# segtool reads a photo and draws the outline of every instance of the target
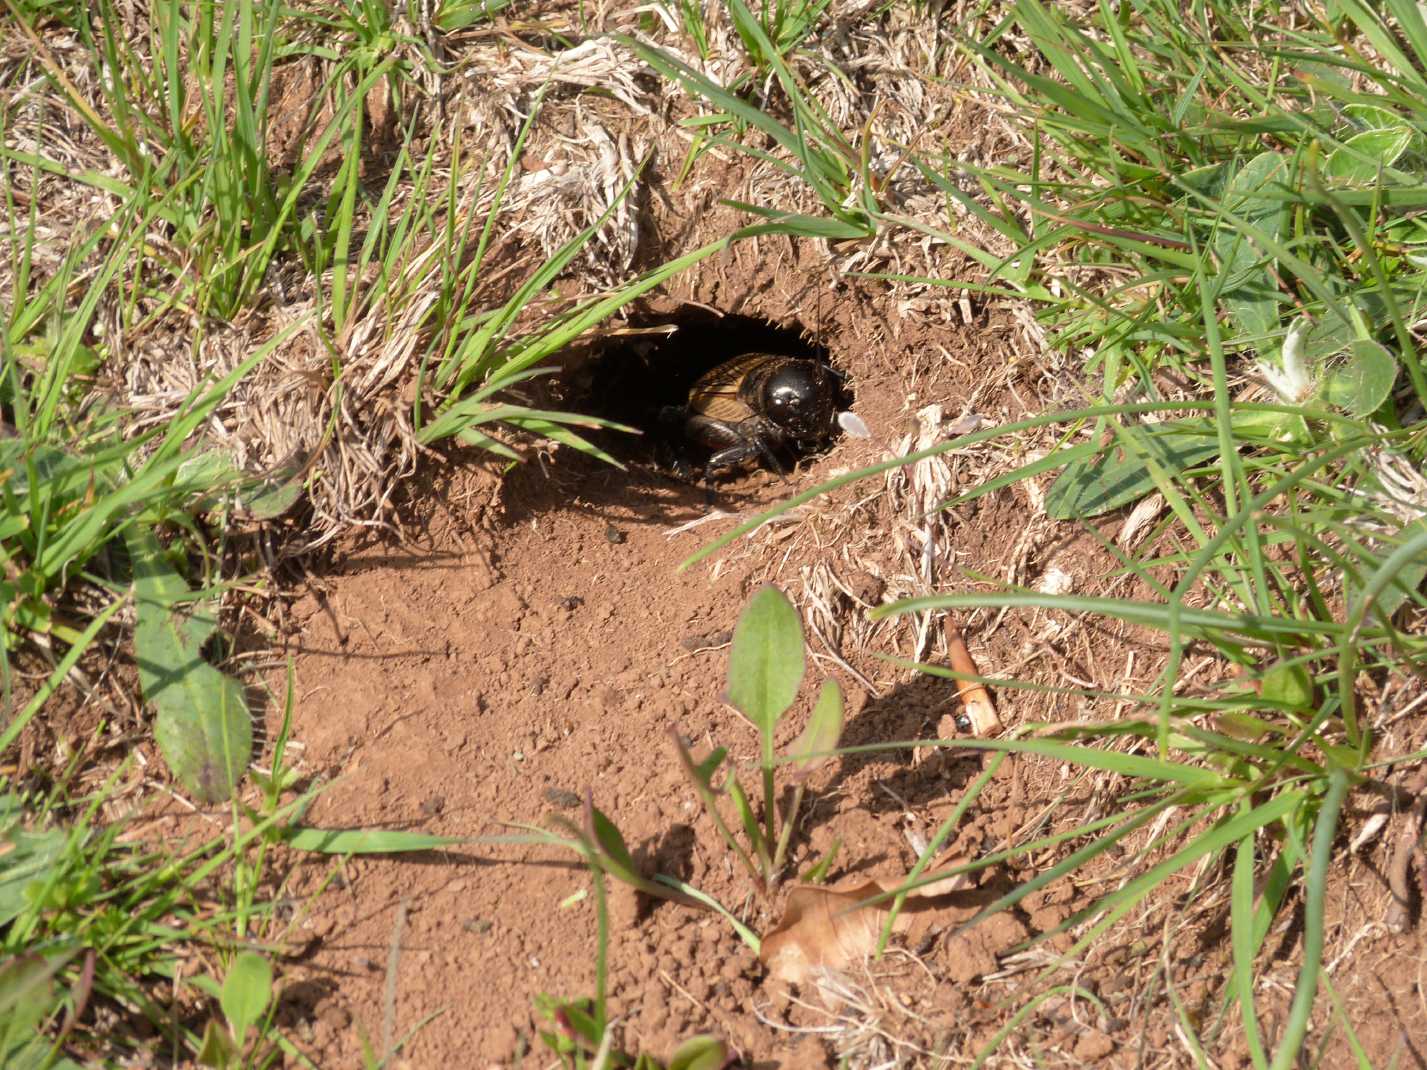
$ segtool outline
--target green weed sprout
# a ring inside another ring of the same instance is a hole
[[[538,1032],[544,1044],[558,1056],[560,1065],[568,1070],[603,1070],[612,1066],[637,1070],[721,1070],[729,1060],[725,1044],[708,1034],[691,1037],[678,1047],[665,1064],[647,1053],[632,1057],[614,1048],[612,1024],[607,1012],[609,921],[605,879],[606,874],[654,895],[678,899],[723,910],[710,899],[691,889],[687,898],[664,886],[644,879],[636,870],[617,828],[595,808],[588,794],[584,806],[585,828],[583,832],[570,822],[559,821],[575,838],[571,841],[558,841],[580,852],[590,869],[592,896],[597,920],[594,997],[563,1001],[542,992],[534,998],[535,1007],[548,1026]]]
[[[727,758],[727,748],[719,747],[698,763],[682,740],[674,736],[679,757],[714,825],[764,894],[772,892],[780,878],[808,777],[837,747],[843,727],[844,703],[840,687],[834,679],[825,679],[805,731],[791,744],[781,761],[793,767],[794,791],[786,813],[779,822],[775,788],[775,769],[779,763],[774,740],[779,723],[797,697],[806,669],[803,633],[798,612],[782,592],[769,584],[758,591],[745,608],[736,627],[729,662],[727,700],[759,729],[761,743],[759,764],[763,793],[763,821],[761,825],[736,774],[730,769],[720,788],[714,785],[714,777]],[[736,808],[747,843],[745,849],[719,813],[716,795],[726,791]]]
[[[757,953],[760,946],[757,936],[710,896],[664,875],[645,878],[631,855],[617,826],[593,804],[592,793],[585,794],[582,825],[557,815],[550,820],[569,838],[536,826],[516,825],[526,831],[520,835],[482,838],[482,842],[538,844],[574,850],[590,868],[592,897],[597,917],[594,998],[562,1000],[543,993],[534,998],[536,1009],[549,1026],[539,1031],[542,1040],[566,1070],[602,1070],[611,1066],[636,1070],[719,1070],[728,1062],[724,1042],[703,1034],[683,1042],[665,1063],[646,1053],[633,1057],[615,1049],[607,1007],[609,924],[605,880],[608,875],[644,894],[718,912],[728,920],[743,941]]]
[[[214,1019],[209,1020],[197,1058],[198,1064],[220,1070],[246,1065],[243,1053],[248,1030],[262,1021],[272,999],[273,991],[273,977],[271,965],[262,955],[252,951],[241,951],[234,959],[221,988],[220,1001],[226,1028]]]
[[[681,1043],[666,1062],[645,1052],[633,1057],[613,1049],[613,1033],[604,1017],[597,1014],[595,1001],[585,999],[562,1001],[541,993],[535,999],[536,1008],[549,1025],[540,1031],[541,1041],[559,1057],[560,1065],[571,1070],[617,1067],[633,1070],[720,1070],[727,1063],[728,1055],[724,1042],[710,1035],[695,1036]]]
[[[729,752],[721,746],[699,762],[675,732],[677,753],[715,827],[747,871],[761,894],[771,894],[782,876],[808,777],[836,750],[842,731],[844,704],[840,686],[832,679],[825,680],[805,731],[778,757],[774,741],[779,723],[796,698],[806,671],[803,634],[797,611],[779,589],[767,585],[754,595],[737,622],[730,659],[727,699],[759,729],[763,816],[761,822],[736,773],[730,770],[717,785],[714,781]],[[572,849],[592,868],[598,885],[605,874],[647,895],[719,913],[756,954],[761,946],[757,935],[710,895],[666,875],[645,876],[615,823],[595,805],[587,792],[580,824],[557,815],[550,820],[563,835],[536,826],[518,825],[521,835],[483,838],[483,842],[538,844]],[[775,789],[775,769],[780,764],[792,765],[793,791],[780,821]],[[732,800],[744,835],[740,841],[718,810],[718,796],[726,792]],[[824,859],[809,871],[814,879],[824,877],[829,860]]]

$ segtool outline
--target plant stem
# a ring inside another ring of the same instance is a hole
[[[773,873],[770,885],[776,884],[778,876],[782,871],[785,861],[787,850],[805,790],[805,785],[798,784],[788,813],[784,819],[773,859]]]
[[[774,844],[778,842],[776,822],[775,790],[771,734],[764,739],[764,758],[762,772],[764,795],[766,838],[767,844]],[[765,874],[765,882],[770,886],[776,881],[776,864],[772,864]]]
[[[1317,989],[1323,950],[1323,929],[1327,874],[1332,855],[1332,845],[1338,826],[1338,820],[1348,785],[1348,772],[1336,767],[1329,771],[1329,787],[1323,799],[1316,823],[1309,869],[1305,874],[1306,885],[1302,966],[1287,1024],[1270,1070],[1287,1070],[1296,1063],[1304,1038]]]
[[[675,748],[683,767],[694,787],[706,812],[725,841],[747,870],[756,883],[762,884],[764,877],[749,855],[741,847],[719,814],[713,794],[695,769],[692,759],[676,732],[674,736]]]
[[[597,921],[597,935],[595,965],[595,1020],[606,1029],[607,956],[609,935],[608,912],[603,868],[594,863],[590,868]]]

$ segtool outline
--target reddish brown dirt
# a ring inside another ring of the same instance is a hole
[[[648,469],[620,473],[566,451],[513,472],[495,496],[479,476],[462,504],[420,504],[418,549],[354,552],[332,569],[325,593],[298,603],[296,738],[307,770],[332,781],[309,817],[319,825],[411,827],[460,837],[508,834],[508,823],[545,824],[550,813],[578,819],[577,799],[586,791],[618,823],[637,858],[651,870],[674,874],[715,896],[765,931],[777,910],[757,900],[705,819],[674,758],[668,732],[677,728],[701,750],[720,742],[744,763],[756,755],[756,734],[718,699],[725,683],[727,633],[750,593],[771,579],[795,594],[800,565],[837,558],[838,545],[816,545],[860,495],[845,493],[806,518],[680,574],[678,562],[732,522],[724,519],[675,536],[669,530],[708,513],[703,493]],[[402,1051],[414,1066],[515,1061],[533,1044],[532,995],[587,996],[594,986],[595,924],[587,873],[568,852],[476,844],[423,858],[351,860],[316,906],[309,927],[323,940],[303,989],[298,1036],[332,1066],[356,1059],[360,1036],[382,1043],[390,947],[400,944],[394,1003],[395,1038],[442,1010]],[[725,922],[676,905],[639,902],[615,888],[610,991],[627,1048],[665,1054],[691,1032],[716,1031],[752,1057],[788,1066],[813,1065],[831,1018],[760,985],[761,967]],[[803,868],[840,838],[836,876],[904,873],[916,859],[902,830],[909,822],[928,835],[950,811],[981,759],[914,761],[905,753],[832,763],[809,797],[793,864]],[[1024,919],[1008,918],[925,948],[925,964],[896,957],[861,979],[867,1005],[837,1049],[913,1053],[998,1015],[973,1009],[971,981],[995,970],[998,955],[1063,914],[1051,908]],[[857,391],[859,413],[878,431],[873,443],[847,441],[792,478],[799,489],[840,469],[874,460],[901,432],[906,408],[944,397],[953,417],[979,374],[972,365],[935,365],[922,402],[913,401],[885,346],[848,353],[827,337]],[[836,668],[849,698],[847,743],[933,738],[953,692],[848,648],[843,654],[878,687],[879,699]],[[1021,523],[1010,495],[971,511],[996,525],[957,547],[994,571]],[[772,503],[789,489],[759,470],[725,488],[718,505],[745,513]],[[1006,832],[1004,818],[985,812],[967,822],[957,844],[967,851]],[[961,354],[991,349],[986,333],[934,332]],[[993,893],[973,892],[948,917],[964,920]],[[894,576],[897,543],[885,539],[878,571]],[[928,340],[909,331],[894,347],[911,355]],[[850,572],[874,596],[886,579]],[[1005,776],[987,795],[1005,799],[1012,782]],[[840,613],[866,613],[847,601]]]
[[[848,745],[934,737],[954,703],[951,686],[877,659],[916,652],[911,622],[870,623],[864,604],[920,593],[918,510],[892,504],[880,479],[848,487],[684,574],[676,564],[731,520],[670,533],[707,512],[702,495],[643,468],[621,474],[559,449],[542,453],[502,482],[481,466],[435,472],[405,506],[406,542],[350,547],[293,610],[297,696],[292,751],[303,773],[327,786],[305,820],[326,827],[412,828],[459,837],[494,837],[558,816],[573,820],[585,791],[618,823],[642,865],[700,886],[765,933],[781,910],[751,894],[676,768],[667,733],[674,728],[703,749],[719,742],[745,764],[755,752],[755,733],[721,702],[727,650],[721,641],[754,588],[776,581],[825,633],[810,639],[814,675],[831,672],[849,695]],[[952,931],[981,905],[1061,858],[1052,848],[987,872],[978,887],[941,906],[938,927],[847,978],[843,1003],[780,989],[719,917],[612,891],[611,1004],[624,1048],[664,1055],[693,1031],[720,1033],[755,1067],[964,1065],[1047,984],[1075,984],[1029,1012],[990,1065],[1194,1066],[1174,1005],[1194,1032],[1211,1032],[1223,1019],[1227,923],[1222,874],[1182,873],[1064,974],[1038,976],[1068,937],[1019,950],[1142,868],[1132,849],[1112,854],[966,934]],[[588,873],[566,852],[486,842],[401,858],[297,859],[278,896],[281,917],[295,911],[299,958],[283,960],[281,1027],[317,1066],[355,1066],[402,1043],[388,1066],[548,1066],[532,998],[588,996],[594,986],[596,933]],[[931,401],[1004,423],[1081,399],[1075,377],[1045,366],[1006,306],[948,302],[915,298],[900,304],[868,284],[820,296],[827,266],[808,250],[796,264],[778,239],[759,239],[704,265],[683,300],[814,328],[852,381],[873,442],[845,441],[783,485],[758,471],[725,488],[720,505],[745,514],[843,469],[881,459]],[[833,879],[902,875],[915,859],[908,834],[927,835],[946,819],[984,765],[980,758],[890,751],[832,762],[813,780],[792,854],[799,871],[841,842]],[[1421,929],[1390,935],[1382,924],[1390,830],[1335,866],[1326,967],[1374,1065],[1427,1066]],[[1021,486],[951,511],[935,590],[1036,582],[1062,569],[1082,594],[1147,595],[1088,532],[1047,522]],[[984,671],[1058,687],[1133,692],[1155,676],[1161,653],[1153,635],[1101,623],[1008,612],[963,620]],[[1005,765],[960,824],[952,850],[976,856],[1112,812],[1126,783],[1020,760]],[[682,249],[748,221],[715,207],[744,177],[737,166],[664,218],[658,189],[643,241]],[[1267,1032],[1280,1029],[1297,980],[1302,901],[1292,898],[1274,926],[1256,992]],[[998,695],[1006,726],[1120,716],[1128,707],[1047,690]],[[274,93],[273,163],[289,162],[319,80],[288,67]],[[53,711],[54,739],[36,723],[22,740],[20,769],[94,727],[94,706]],[[987,162],[1005,158],[1004,134],[969,107],[937,136]],[[953,489],[1022,464],[1045,440],[947,459]],[[162,770],[135,705],[102,712],[121,727],[104,746],[148,752],[151,776]],[[1350,1065],[1339,1019],[1320,1001],[1309,1043],[1334,1030],[1322,1065]],[[1249,1065],[1232,1024],[1208,1057],[1213,1065]],[[1204,650],[1185,669],[1198,687],[1227,670]],[[186,815],[161,826],[174,842],[203,822]],[[1384,750],[1408,753],[1423,742],[1416,728]],[[367,106],[378,129],[394,118],[375,94]],[[825,585],[819,568],[837,577],[856,599]],[[942,622],[934,620],[928,657],[938,657]],[[806,698],[783,735],[791,738],[806,714]],[[962,98],[949,81],[932,89]]]
[[[726,633],[757,586],[776,581],[808,611],[809,568],[824,564],[871,603],[916,592],[905,517],[888,512],[880,480],[843,488],[788,525],[773,527],[682,573],[678,562],[732,522],[724,518],[676,535],[670,531],[708,512],[702,492],[643,467],[622,474],[562,448],[497,480],[483,469],[446,472],[409,506],[407,546],[351,549],[297,606],[295,734],[305,772],[330,782],[307,819],[316,825],[411,828],[458,837],[499,837],[558,816],[578,821],[584,792],[615,820],[644,869],[674,875],[713,895],[761,933],[777,921],[779,904],[760,901],[713,831],[675,761],[668,733],[677,729],[701,751],[720,743],[744,764],[756,756],[756,733],[718,699],[726,678]],[[532,997],[592,995],[597,934],[588,873],[568,851],[479,842],[429,855],[348,860],[319,895],[330,868],[304,860],[287,891],[309,896],[311,956],[290,972],[283,1022],[319,1065],[357,1065],[364,1042],[379,1052],[405,1037],[397,1066],[549,1065]],[[853,974],[842,1006],[768,982],[757,959],[718,916],[613,890],[609,993],[625,1049],[666,1056],[684,1036],[713,1031],[756,1066],[927,1065],[973,1057],[1044,982],[1035,976],[1069,937],[1019,953],[1026,939],[1051,930],[1125,876],[1120,855],[963,935],[950,931],[979,907],[1059,857],[1051,852],[986,872],[979,888],[956,896],[929,937]],[[1198,902],[1188,874],[1172,880],[1142,922],[1084,954],[1078,994],[1044,1001],[992,1064],[1191,1066],[1163,981],[1201,1024],[1218,1015],[1229,966],[1222,909]],[[918,407],[937,399],[954,418],[968,396],[993,423],[1022,417],[1037,383],[1004,356],[1015,340],[995,322],[873,333],[862,302],[849,301],[821,338],[850,375],[873,442],[845,441],[792,476],[790,488],[760,470],[725,486],[719,505],[745,514],[841,470],[880,459]],[[984,765],[978,756],[916,758],[901,750],[831,762],[813,782],[792,857],[799,870],[842,841],[833,878],[902,875],[916,859],[906,833],[931,834]],[[875,688],[875,697],[810,637],[811,677],[832,672],[849,697],[846,745],[933,738],[953,702],[951,684],[902,670],[875,655],[910,653],[912,625],[870,625],[865,608],[842,596],[833,608],[842,627],[841,656]],[[1042,617],[1011,615],[966,620],[972,649],[987,672],[1132,691],[1159,667],[1153,637],[1082,622],[1055,629]],[[966,587],[969,574],[1032,582],[1054,563],[1085,589],[1130,591],[1092,538],[1036,525],[1020,488],[955,511],[944,590]],[[1061,827],[1037,824],[1053,802],[1085,820],[1113,804],[1120,784],[1021,761],[1006,764],[962,822],[953,847],[972,856]],[[1080,699],[1033,692],[1000,696],[1007,725],[1091,716]],[[1286,959],[1262,1001],[1267,1021],[1282,1021],[1294,970]],[[776,290],[746,311],[786,320],[790,306]],[[974,456],[952,462],[954,484],[980,478]],[[1410,983],[1377,979],[1398,1001],[1417,1000]],[[783,733],[791,739],[806,715],[807,695]]]

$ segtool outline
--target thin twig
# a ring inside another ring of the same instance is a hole
[[[398,971],[401,954],[401,943],[410,900],[404,897],[399,903],[394,923],[388,956],[383,1001],[382,1051],[384,1063],[393,1055],[393,1039],[395,1028]]]

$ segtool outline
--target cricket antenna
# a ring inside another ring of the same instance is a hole
[[[815,310],[815,344],[821,347],[823,343],[821,312],[823,291],[823,287],[819,286],[817,290],[817,296]]]

